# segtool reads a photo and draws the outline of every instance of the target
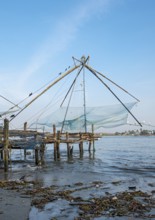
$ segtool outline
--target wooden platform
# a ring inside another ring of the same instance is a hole
[[[92,150],[95,151],[95,149],[94,142],[100,138],[101,138],[101,135],[96,133],[85,132],[85,133],[80,132],[76,133],[62,133],[58,130],[57,132],[55,126],[53,126],[53,133],[46,132],[46,133],[34,131],[32,130],[10,130],[6,131],[7,126],[5,126],[3,132],[1,129],[0,134],[0,145],[1,161],[4,161],[4,167],[7,166],[9,155],[9,150],[13,149],[14,150],[20,149],[24,150],[24,157],[26,160],[26,151],[29,150],[33,150],[35,153],[35,165],[40,164],[40,162],[44,160],[44,156],[45,146],[49,143],[53,148],[54,160],[58,160],[60,157],[60,148],[61,144],[66,144],[66,147],[67,157],[70,157],[73,153],[73,145],[78,143],[79,147],[79,151],[81,155],[83,152],[83,145],[84,141],[89,143],[88,148],[89,151],[91,151],[91,147],[93,147]]]

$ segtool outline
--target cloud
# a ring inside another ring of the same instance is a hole
[[[85,25],[94,15],[98,15],[102,13],[106,8],[110,1],[111,0],[88,0],[86,1],[82,1],[82,5],[77,5],[75,9],[71,9],[70,13],[67,13],[66,17],[61,17],[57,22],[55,26],[55,29],[51,31],[45,41],[42,45],[34,55],[32,55],[30,63],[27,66],[20,76],[19,80],[17,81],[19,90],[21,90],[27,82],[31,76],[36,75],[40,68],[45,65],[48,61],[49,59],[51,60],[57,55],[61,52],[65,51],[69,45],[73,42],[81,26]]]

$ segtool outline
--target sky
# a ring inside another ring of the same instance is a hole
[[[75,66],[72,57],[79,59],[84,55],[86,57],[90,56],[89,65],[105,75],[124,88],[140,100],[140,101],[133,110],[134,114],[139,121],[146,124],[155,125],[155,119],[154,115],[155,103],[154,97],[155,91],[155,12],[155,0],[150,0],[63,0],[0,0],[0,85],[0,95],[5,97],[16,104],[27,98],[25,101],[20,104],[21,109],[31,100],[28,97],[31,92],[36,96],[47,83],[51,82],[68,68]],[[47,108],[51,112],[57,107],[56,103],[64,97],[75,75],[63,80],[52,88],[45,94],[13,120],[11,122],[11,126],[16,127],[25,121],[29,121],[43,109]],[[119,102],[113,96],[90,72],[86,73],[86,103],[90,106],[101,106],[109,104],[116,104]],[[135,101],[131,97],[116,89],[112,84],[108,84],[124,103]],[[76,92],[75,97],[72,102],[73,105],[79,105],[82,98],[82,92]],[[0,96],[1,108],[2,112],[11,105]],[[76,90],[82,90],[82,75],[78,83]],[[135,123],[131,116],[128,123]],[[148,126],[150,129],[155,127]]]

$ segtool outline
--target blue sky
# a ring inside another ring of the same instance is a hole
[[[155,89],[155,61],[155,1],[153,0],[64,0],[0,0],[0,27],[1,31],[0,38],[0,81],[1,85],[0,94],[17,103],[27,97],[29,93],[33,92],[57,76],[59,72],[63,72],[67,67],[73,65],[72,56],[79,58],[83,55],[90,56],[89,64],[97,70],[101,72],[140,99],[141,102],[132,111],[138,119],[155,125],[155,119],[154,115],[155,103],[154,99]],[[102,105],[118,103],[107,90],[88,73],[87,77],[89,81],[87,85],[86,97],[88,105]],[[71,77],[69,82],[63,82],[52,89],[35,103],[16,120],[12,122],[14,125],[27,119],[38,110],[48,104],[54,94],[64,89],[64,93],[72,79]],[[130,97],[123,94],[111,87],[121,97],[123,102],[134,101]],[[6,107],[7,103],[1,100],[2,109]]]

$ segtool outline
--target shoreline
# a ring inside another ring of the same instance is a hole
[[[38,182],[30,181],[17,180],[11,181],[0,181],[0,219],[6,220],[10,219],[31,220],[37,220],[39,215],[43,216],[39,218],[44,220],[49,219],[48,216],[50,211],[51,219],[72,219],[76,220],[87,219],[97,219],[101,217],[108,219],[112,219],[126,217],[134,217],[144,219],[151,219],[155,218],[155,212],[154,208],[155,204],[155,191],[152,191],[152,193],[147,193],[143,191],[139,190],[135,187],[128,187],[128,190],[113,193],[106,187],[104,182],[99,181],[95,181],[88,184],[80,182],[75,183],[71,185],[52,185],[48,187],[44,187],[40,186]],[[120,184],[118,180],[112,183],[115,189]]]

